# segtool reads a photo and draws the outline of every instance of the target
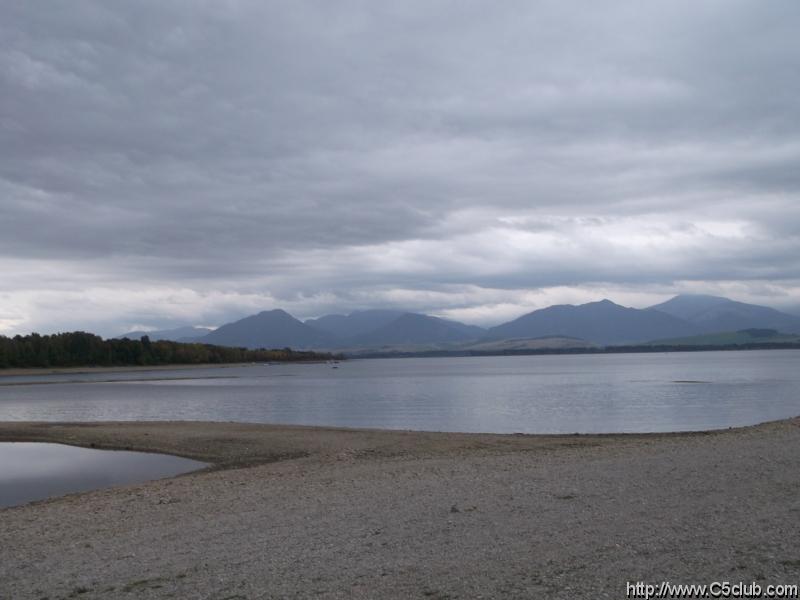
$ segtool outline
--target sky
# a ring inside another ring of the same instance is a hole
[[[263,310],[282,308],[300,318],[371,308],[403,308],[488,326],[550,304],[610,300],[643,308],[680,293],[712,293],[800,313],[800,4],[794,0],[653,0],[648,2],[472,1],[271,1],[203,0],[0,2],[0,334],[87,330],[105,335],[188,324],[214,326]]]

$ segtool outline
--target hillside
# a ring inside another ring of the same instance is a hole
[[[590,342],[576,338],[560,336],[546,336],[548,337],[517,339],[510,339],[495,341],[483,341],[476,343],[462,346],[460,350],[486,352],[521,351],[526,350],[565,349],[592,348],[596,346]]]
[[[405,313],[387,324],[371,332],[360,335],[351,339],[352,345],[374,347],[392,345],[412,345],[463,342],[480,338],[486,333],[482,328],[415,313]]]
[[[335,314],[328,315],[315,319],[306,319],[305,324],[343,339],[351,338],[372,332],[390,323],[405,314],[405,311],[375,309],[353,312],[347,315]]]
[[[800,318],[768,307],[740,302],[721,297],[704,295],[679,295],[666,302],[650,307],[651,310],[656,310],[685,320],[696,326],[699,333],[729,332],[755,328],[765,328],[800,334]]]
[[[642,343],[657,338],[693,335],[698,333],[697,328],[684,320],[665,313],[652,310],[624,307],[607,300],[579,305],[557,305],[529,313],[509,322],[490,329],[485,340],[494,340],[528,338],[539,338],[549,336],[564,336],[578,338],[600,345],[618,345]]]
[[[648,345],[683,346],[722,346],[756,344],[795,344],[800,343],[800,335],[784,334],[772,329],[748,329],[738,331],[707,334],[685,337],[661,339],[652,341]]]

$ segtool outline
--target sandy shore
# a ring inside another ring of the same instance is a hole
[[[624,598],[627,581],[799,583],[800,571],[800,418],[748,428],[698,434],[607,436],[509,436],[369,431],[213,423],[146,423],[48,424],[0,423],[0,440],[57,441],[96,447],[141,449],[173,453],[214,463],[210,470],[162,481],[76,495],[0,511],[0,598],[227,598]]]

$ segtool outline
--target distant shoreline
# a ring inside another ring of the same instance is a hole
[[[88,366],[66,367],[39,367],[17,368],[0,368],[0,377],[36,375],[67,374],[83,374],[129,372],[140,372],[174,370],[192,370],[214,368],[226,368],[255,366],[256,363],[225,363],[221,364],[209,363],[202,364],[182,364],[142,366],[138,365],[118,366]]]
[[[274,364],[316,364],[336,360],[378,359],[393,358],[436,358],[568,355],[626,354],[733,351],[772,350],[800,350],[800,344],[749,344],[745,345],[711,346],[617,346],[601,348],[573,348],[531,349],[492,351],[435,350],[415,352],[373,352],[354,354],[343,353],[331,359],[276,362]],[[7,377],[37,375],[114,373],[133,372],[216,369],[257,366],[265,363],[244,362],[242,363],[223,363],[139,365],[54,367],[0,368],[0,379]]]
[[[680,346],[664,345],[648,345],[570,348],[550,348],[488,351],[470,350],[434,350],[415,352],[373,352],[354,354],[342,353],[346,359],[368,358],[417,358],[440,357],[480,357],[503,356],[554,355],[615,354],[667,353],[676,352],[742,351],[759,350],[800,350],[800,343],[789,343],[787,344],[759,344],[715,345],[684,345]]]

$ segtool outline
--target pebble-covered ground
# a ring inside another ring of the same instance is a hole
[[[709,583],[716,581],[800,584],[800,418],[750,428],[703,434],[608,436],[510,436],[367,431],[211,423],[121,423],[69,425],[0,423],[0,440],[58,441],[98,447],[167,451],[216,464],[206,471],[157,482],[80,494],[0,511],[0,599],[127,598],[257,599],[272,598],[625,598],[627,582]]]

